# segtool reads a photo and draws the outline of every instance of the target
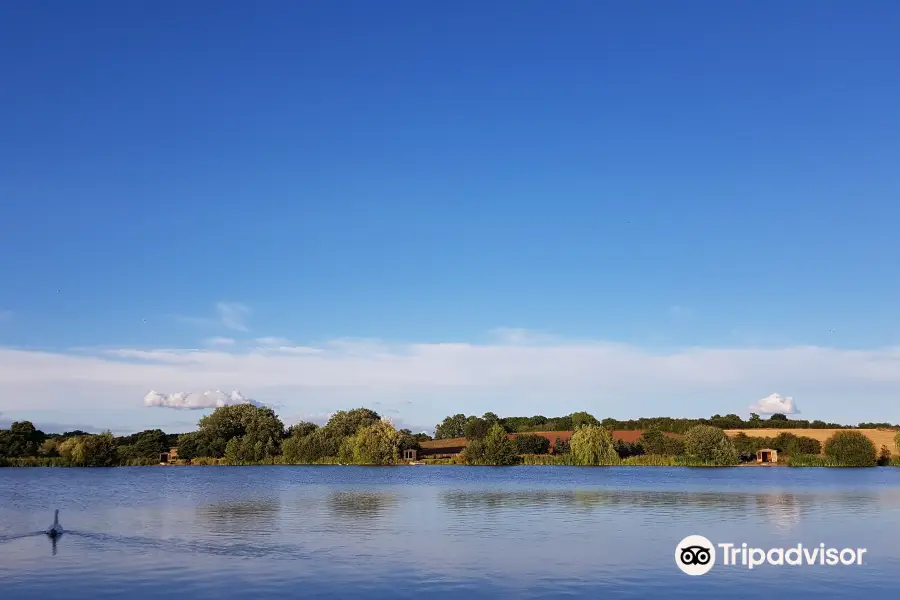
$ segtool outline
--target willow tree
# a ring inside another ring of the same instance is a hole
[[[619,463],[619,458],[612,435],[608,430],[598,425],[584,425],[575,430],[569,442],[571,455],[575,464],[587,466],[604,465],[613,465]]]
[[[340,450],[340,456],[343,461],[366,465],[389,465],[397,463],[399,456],[398,450],[401,442],[401,435],[388,420],[380,420],[358,430],[356,434],[345,439]]]

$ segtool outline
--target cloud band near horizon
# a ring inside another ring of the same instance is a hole
[[[2,348],[0,354],[0,410],[47,409],[72,408],[72,402],[91,402],[92,408],[138,406],[148,389],[193,390],[242,389],[267,402],[276,396],[289,411],[329,410],[352,404],[387,400],[414,401],[419,420],[437,418],[468,404],[477,414],[489,410],[518,414],[516,404],[539,398],[552,399],[557,406],[625,416],[691,416],[721,397],[721,403],[710,413],[746,412],[751,403],[775,390],[803,396],[808,415],[822,419],[837,418],[848,410],[846,398],[853,398],[853,408],[861,420],[899,420],[896,409],[886,411],[868,400],[895,396],[900,387],[900,348],[853,350],[806,346],[775,348],[687,348],[659,353],[632,345],[611,342],[531,341],[521,337],[489,344],[449,343],[390,344],[373,340],[335,340],[318,345],[262,345],[201,349],[141,349],[129,348],[52,352]],[[832,396],[831,405],[810,406],[810,395]],[[458,407],[447,404],[454,397]],[[510,408],[498,409],[497,402]]]

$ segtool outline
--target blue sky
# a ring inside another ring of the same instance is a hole
[[[450,411],[552,414],[584,409],[603,416],[747,414],[749,405],[774,392],[793,397],[808,419],[900,421],[900,318],[897,314],[900,194],[900,81],[893,75],[900,50],[900,7],[891,3],[551,2],[195,2],[177,6],[144,2],[8,3],[0,8],[0,140],[0,418],[125,429],[190,427],[203,412],[143,406],[147,391],[190,394],[219,389],[275,405],[286,419],[319,418],[338,408],[371,404],[414,428],[431,426]]]

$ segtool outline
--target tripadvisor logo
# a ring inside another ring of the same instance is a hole
[[[820,565],[831,566],[842,565],[846,566],[863,564],[863,556],[868,550],[864,548],[839,548],[826,547],[824,543],[810,547],[798,544],[789,548],[776,548],[766,549],[750,547],[745,543],[740,544],[726,543],[713,544],[709,539],[698,535],[690,535],[676,545],[675,554],[675,562],[681,571],[692,576],[703,575],[709,572],[716,563],[717,547],[721,556],[720,564],[724,566],[739,566],[751,569],[766,564],[774,566],[785,566]]]

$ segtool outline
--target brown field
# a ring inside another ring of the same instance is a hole
[[[751,437],[775,437],[781,433],[789,433],[799,436],[805,436],[813,438],[824,444],[826,440],[839,431],[848,431],[847,429],[779,429],[757,428],[755,429],[740,429],[726,430],[727,435],[734,436],[742,432]],[[869,437],[879,452],[882,445],[888,447],[894,456],[898,454],[894,442],[895,430],[873,429],[851,429],[850,431],[857,431]]]

